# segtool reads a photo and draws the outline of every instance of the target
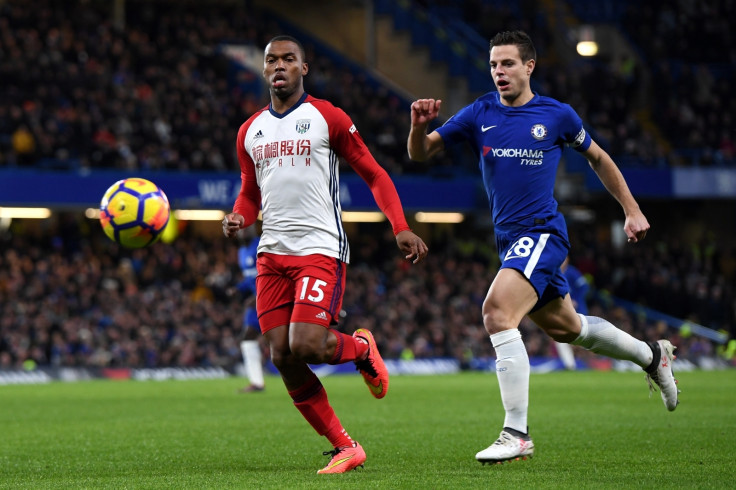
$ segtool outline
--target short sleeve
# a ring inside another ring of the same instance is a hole
[[[562,113],[560,133],[566,145],[580,152],[587,150],[590,146],[592,140],[589,134],[585,129],[582,120],[570,105],[564,103]]]
[[[446,147],[465,141],[473,143],[474,138],[473,123],[475,120],[473,106],[472,104],[465,107],[459,111],[436,130],[441,136]]]

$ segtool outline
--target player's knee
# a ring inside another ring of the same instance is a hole
[[[325,349],[323,339],[312,337],[305,337],[307,338],[292,339],[290,342],[290,350],[294,355],[304,361],[311,363],[319,363],[324,362],[324,353]]]
[[[292,353],[296,356],[301,359],[306,359],[310,357],[313,353],[313,349],[310,344],[302,339],[292,340],[290,343],[290,348]]]
[[[290,353],[286,353],[276,349],[271,348],[271,360],[275,367],[281,372],[288,364],[289,358],[291,355]]]
[[[483,320],[484,326],[488,334],[492,335],[501,331],[507,330],[511,328],[515,328],[518,326],[512,324],[512,321],[504,311],[498,308],[494,308],[484,304],[483,313]]]

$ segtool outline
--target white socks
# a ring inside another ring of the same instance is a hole
[[[574,353],[572,348],[570,344],[564,343],[556,342],[556,347],[558,355],[564,366],[568,370],[576,370],[576,363]]]
[[[650,365],[653,358],[652,349],[644,342],[637,339],[603,319],[598,317],[579,315],[581,319],[581,331],[579,337],[570,343],[581,346],[593,352],[607,356],[615,359],[631,361],[644,368]]]
[[[503,405],[506,413],[503,427],[508,427],[525,434],[527,433],[527,421],[529,394],[530,363],[526,349],[518,329],[510,329],[491,335],[490,338],[496,353],[496,369]]]
[[[496,353],[496,369],[503,405],[506,413],[503,427],[508,427],[527,434],[527,422],[529,395],[530,364],[527,352],[518,329],[510,329],[491,335],[490,338]],[[640,341],[601,318],[589,316],[579,315],[581,322],[581,333],[571,344],[581,346],[593,352],[617,359],[631,361],[644,368],[651,364],[653,356],[651,348],[644,342]]]
[[[263,387],[264,385],[264,377],[263,373],[261,349],[257,340],[248,340],[240,342],[240,346],[244,361],[244,365],[245,373],[251,384],[256,386]]]

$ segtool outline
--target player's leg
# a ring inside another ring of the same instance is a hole
[[[302,263],[295,281],[298,286],[292,317],[290,347],[295,354],[310,363],[342,364],[348,362],[355,363],[372,395],[377,398],[382,398],[386,395],[389,385],[388,371],[381,357],[372,333],[366,329],[359,329],[351,336],[329,327],[337,324],[342,303],[346,280],[346,264],[336,259],[319,255],[314,255],[302,258],[295,258]],[[322,325],[323,329],[313,328],[309,325]]]
[[[576,363],[574,353],[571,345],[567,343],[556,342],[555,346],[559,357],[564,367],[568,370],[576,370]]]
[[[249,381],[249,385],[239,391],[243,393],[258,392],[264,391],[265,386],[261,346],[259,340],[261,336],[260,328],[255,308],[248,308],[245,313],[244,318],[243,340],[239,343],[243,357],[245,374]]]
[[[674,348],[670,342],[665,340],[650,343],[644,342],[619,329],[606,320],[598,317],[581,315],[575,312],[570,298],[568,294],[563,298],[557,298],[529,315],[532,320],[558,342],[567,342],[581,346],[593,352],[616,359],[631,361],[643,368],[650,378],[659,386],[667,410],[674,410],[678,403],[678,390],[672,372],[671,364],[674,359]]]
[[[272,361],[279,371],[285,386],[295,406],[318,434],[327,437],[334,449],[324,454],[332,454],[333,458],[328,466],[320,470],[321,473],[341,473],[363,465],[366,457],[362,447],[352,439],[342,425],[330,404],[325,390],[321,382],[304,360],[293,354],[289,346],[289,326],[281,326],[267,329],[265,334],[270,346]]]
[[[531,457],[535,448],[528,434],[527,417],[528,411],[530,366],[527,351],[517,327],[526,312],[530,310],[537,301],[536,291],[526,279],[516,270],[502,268],[494,280],[483,303],[483,321],[496,353],[496,372],[505,413],[504,427],[499,438],[488,448],[476,454],[476,459],[483,463],[499,463],[510,460]]]
[[[495,463],[532,456],[535,446],[529,437],[527,423],[530,366],[527,352],[517,327],[524,315],[549,299],[544,294],[568,253],[569,245],[563,234],[555,231],[565,225],[561,219],[556,218],[535,228],[530,228],[521,233],[514,229],[508,234],[496,227],[496,243],[501,261],[501,267],[489,290],[483,305],[483,320],[496,352],[496,370],[505,412],[504,429],[496,442],[476,455],[477,461]],[[568,287],[563,277],[561,286]]]
[[[309,352],[303,343],[295,342],[296,350],[292,349],[291,341],[301,335],[307,336],[306,344],[327,345],[324,325],[306,324],[303,328],[292,331],[290,324],[295,314],[294,310],[295,298],[299,299],[307,283],[301,284],[294,280],[300,267],[294,267],[293,257],[275,256],[263,253],[258,259],[257,298],[257,310],[263,312],[259,318],[261,328],[270,346],[272,361],[276,367],[295,406],[317,433],[326,437],[335,449],[325,453],[333,456],[331,462],[319,473],[342,473],[362,465],[366,458],[363,448],[349,436],[329,403],[326,392],[321,382],[299,354]],[[316,283],[318,290],[321,283]]]

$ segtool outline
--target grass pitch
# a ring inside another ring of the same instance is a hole
[[[235,392],[245,381],[237,378],[201,381],[127,382],[102,381],[0,387],[0,488],[213,488],[358,488],[549,488],[736,488],[736,370],[677,373],[683,391],[679,408],[667,413],[657,393],[649,400],[643,373],[563,372],[532,376],[529,423],[536,448],[535,459],[485,467],[474,461],[474,454],[494,442],[504,420],[496,378],[492,373],[466,373],[444,376],[393,376],[389,394],[384,400],[373,400],[359,376],[336,376],[323,379],[330,401],[349,433],[365,447],[368,458],[364,469],[341,475],[316,475],[329,459],[320,453],[332,448],[310,428],[293,406],[278,377],[268,377],[266,392],[243,395]]]

